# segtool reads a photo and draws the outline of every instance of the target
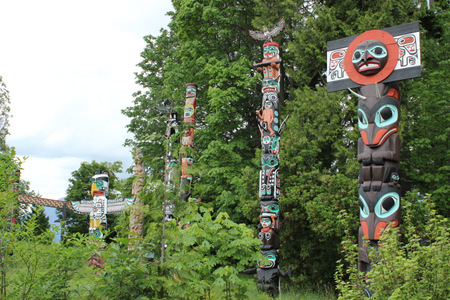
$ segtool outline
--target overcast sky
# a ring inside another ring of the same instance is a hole
[[[146,46],[143,37],[150,34],[155,36],[171,21],[166,12],[173,10],[171,0],[79,0],[75,1],[53,0],[18,0],[12,1],[0,0],[0,74],[10,93],[11,105],[10,134],[6,140],[8,145],[16,148],[19,157],[28,156],[23,166],[22,179],[29,181],[32,189],[47,198],[58,199],[64,197],[71,174],[84,161],[122,161],[125,170],[133,164],[130,149],[123,147],[124,140],[130,136],[125,127],[130,121],[120,111],[132,104],[132,94],[141,88],[135,84],[134,72],[140,71],[135,65],[142,61],[140,54]],[[123,174],[122,178],[131,176]]]

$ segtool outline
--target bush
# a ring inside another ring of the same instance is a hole
[[[450,253],[448,219],[436,214],[432,204],[431,196],[427,195],[424,199],[418,199],[417,195],[410,193],[403,200],[403,209],[404,213],[403,222],[399,228],[388,228],[380,239],[378,252],[371,251],[371,261],[373,261],[373,268],[367,274],[366,281],[363,274],[357,271],[357,247],[351,237],[346,239],[342,243],[345,254],[345,258],[339,261],[335,276],[340,299],[359,299],[363,297],[362,290],[366,283],[370,285],[370,290],[374,292],[372,299],[448,299],[450,283],[449,270]]]

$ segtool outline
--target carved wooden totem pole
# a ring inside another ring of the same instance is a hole
[[[142,213],[143,204],[142,200],[138,197],[138,193],[142,190],[143,185],[145,176],[145,171],[143,161],[143,157],[140,149],[138,148],[136,151],[134,159],[135,159],[135,165],[133,171],[134,179],[132,187],[132,196],[135,200],[135,203],[132,207],[130,211],[130,231],[133,234],[129,234],[129,239],[136,238],[143,238],[143,211]],[[133,250],[139,243],[138,241],[134,241],[129,243],[128,250]]]
[[[327,66],[328,92],[348,89],[359,98],[358,107],[358,125],[361,136],[358,141],[358,160],[361,164],[359,179],[359,202],[360,210],[359,249],[358,269],[363,272],[368,272],[372,268],[368,253],[368,244],[377,249],[379,239],[383,232],[391,223],[394,228],[399,225],[401,215],[400,204],[401,193],[400,184],[400,139],[398,133],[400,117],[400,105],[397,81],[421,76],[421,70],[419,30],[418,22],[414,22],[380,30],[373,30],[365,32],[360,35],[333,41],[328,43]],[[370,296],[371,292],[367,287],[365,295]],[[360,90],[356,92],[350,88],[357,88]]]
[[[192,182],[193,178],[192,171],[193,159],[191,151],[194,145],[194,132],[197,95],[197,85],[194,83],[188,83],[186,86],[186,97],[184,111],[184,119],[182,124],[183,130],[182,144],[180,152],[180,159],[182,163],[182,171],[180,185],[180,199],[187,202],[191,195]]]
[[[89,214],[90,218],[89,234],[97,238],[102,238],[103,234],[100,230],[100,224],[105,229],[107,226],[107,214],[117,213],[121,212],[134,203],[134,198],[129,198],[107,199],[109,188],[109,173],[104,171],[98,171],[91,179],[91,193],[93,200],[72,201],[72,208],[74,212],[81,214]]]
[[[246,274],[256,273],[258,280],[258,288],[273,296],[279,295],[279,276],[285,276],[289,275],[278,268],[280,259],[278,253],[280,247],[279,228],[280,230],[279,215],[280,211],[279,207],[280,185],[280,181],[278,172],[279,166],[279,145],[281,133],[287,119],[282,124],[280,119],[278,94],[280,87],[280,69],[281,59],[279,55],[279,45],[272,41],[272,37],[278,34],[283,29],[284,23],[283,19],[269,31],[265,26],[262,31],[250,31],[250,35],[255,39],[265,41],[263,45],[263,58],[262,62],[254,64],[258,71],[262,72],[264,77],[262,83],[262,105],[260,109],[256,111],[259,129],[261,136],[261,144],[263,152],[261,159],[262,168],[260,172],[259,181],[259,196],[261,204],[260,223],[258,227],[259,231],[258,236],[262,243],[260,246],[261,252],[269,261],[269,265],[259,261],[258,268],[244,271]]]
[[[166,140],[167,145],[166,152],[166,160],[165,173],[164,180],[166,188],[169,193],[175,189],[174,178],[174,173],[175,167],[178,161],[173,155],[173,143],[170,138],[178,131],[178,123],[176,110],[175,112],[171,106],[169,114],[169,117],[167,121]],[[171,221],[174,217],[174,199],[165,199],[163,204],[164,216],[164,222]]]

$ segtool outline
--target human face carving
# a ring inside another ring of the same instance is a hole
[[[386,64],[388,60],[388,53],[387,48],[382,42],[375,40],[368,40],[361,43],[355,50],[352,57],[352,62],[355,68],[360,74],[365,75],[372,75],[376,74],[383,69]]]

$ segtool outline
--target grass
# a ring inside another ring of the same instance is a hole
[[[281,293],[280,297],[273,298],[264,293],[259,291],[255,288],[250,290],[247,294],[249,300],[271,300],[275,299],[286,300],[332,300],[336,299],[333,288],[329,286],[305,286],[307,285],[300,286],[291,285],[287,286],[281,286]]]

